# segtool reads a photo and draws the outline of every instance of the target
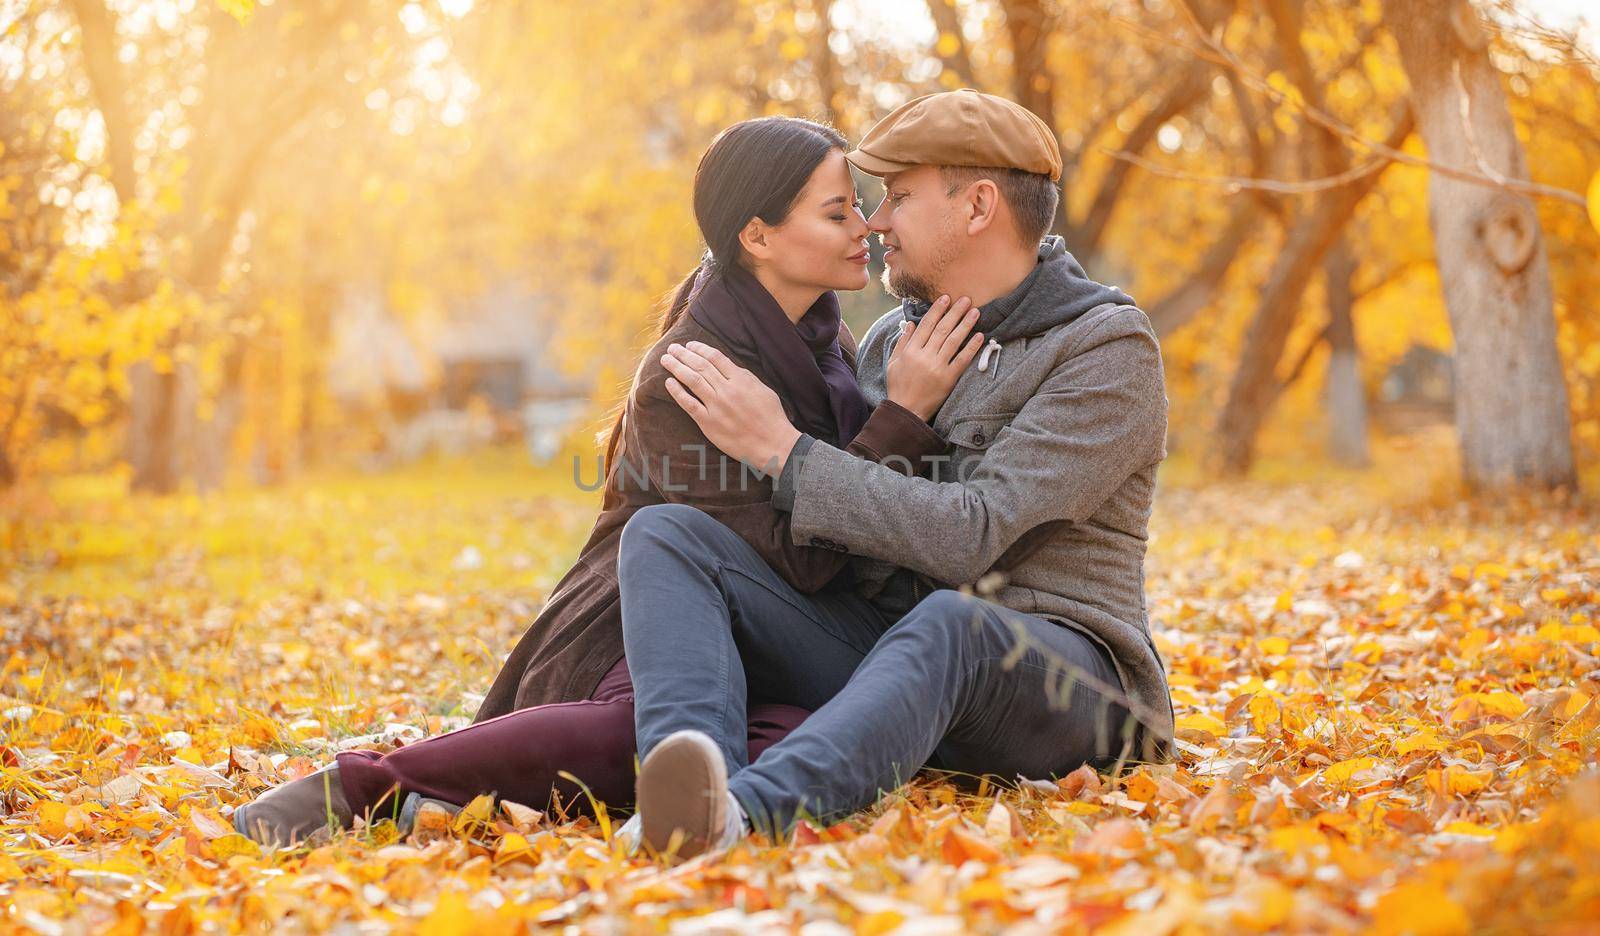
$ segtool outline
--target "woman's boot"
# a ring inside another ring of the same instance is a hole
[[[263,845],[287,846],[303,842],[319,829],[331,826],[348,830],[353,824],[353,816],[345,798],[338,768],[335,764],[267,791],[250,803],[237,808],[233,815],[234,826],[238,832]]]

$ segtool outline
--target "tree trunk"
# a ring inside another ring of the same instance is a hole
[[[1349,467],[1367,467],[1370,463],[1366,398],[1360,374],[1360,357],[1353,326],[1354,296],[1352,286],[1355,264],[1347,239],[1341,239],[1330,250],[1323,264],[1329,317],[1327,332],[1329,356],[1324,389],[1324,397],[1328,422],[1328,453],[1335,463]]]
[[[116,16],[103,0],[72,0],[70,5],[82,35],[83,64],[105,127],[106,153],[112,183],[121,204],[125,207],[135,199],[136,180],[133,135],[134,125],[123,93],[127,86],[117,53]]]
[[[1557,347],[1548,260],[1536,211],[1530,199],[1498,187],[1455,180],[1436,173],[1429,179],[1430,219],[1440,280],[1455,342],[1456,421],[1464,481],[1473,488],[1570,486],[1575,482],[1567,393]],[[1385,22],[1395,37],[1410,84],[1419,126],[1430,159],[1444,166],[1526,180],[1527,168],[1498,72],[1487,58],[1488,39],[1467,0],[1384,0]]]
[[[129,366],[130,391],[127,457],[133,472],[130,482],[131,489],[161,494],[171,493],[177,489],[180,473],[176,440],[178,432],[179,380],[175,368],[159,374],[150,361],[138,361]]]
[[[960,12],[956,5],[956,0],[927,0],[927,5],[937,30],[936,51],[945,70],[955,75],[960,87],[978,88],[966,41],[960,25]],[[954,43],[945,41],[946,36],[953,37]]]
[[[830,44],[832,34],[831,15],[833,0],[821,0],[813,4],[817,18],[812,65],[817,83],[821,120],[829,125],[836,126],[838,122],[839,77],[836,59]]]
[[[1223,474],[1237,476],[1247,473],[1254,460],[1256,438],[1282,387],[1276,372],[1306,287],[1362,200],[1374,188],[1384,172],[1380,169],[1319,195],[1315,205],[1293,225],[1260,293],[1260,298],[1216,431],[1216,461]],[[1385,143],[1397,149],[1411,133],[1414,120],[1408,110],[1396,122]]]
[[[1048,66],[1048,44],[1053,23],[1051,14],[1039,0],[1002,0],[1006,26],[1011,42],[1013,65],[1013,85],[1015,100],[1043,120],[1053,138],[1060,140],[1055,111],[1054,77]],[[1066,197],[1061,197],[1051,230],[1061,232],[1067,224]]]

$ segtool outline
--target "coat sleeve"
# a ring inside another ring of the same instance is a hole
[[[775,477],[750,470],[712,445],[691,417],[667,394],[661,381],[650,380],[640,384],[626,415],[626,441],[616,483],[630,487],[648,486],[667,502],[693,505],[723,523],[744,539],[769,565],[800,592],[814,592],[830,582],[846,564],[848,553],[822,537],[797,543],[791,527],[791,516],[771,503]],[[922,419],[889,403],[876,408],[855,440],[844,449],[852,458],[882,460],[896,470],[915,470],[930,453],[943,450],[944,442]]]
[[[942,482],[900,474],[860,460],[820,441],[812,445],[795,472],[791,533],[798,539],[817,537],[837,541],[855,553],[893,562],[945,582],[973,584],[1029,530],[1051,521],[1086,521],[1134,473],[1163,456],[1167,406],[1157,343],[1142,313],[1112,317],[1077,342],[1007,426],[1002,428],[967,478]]]

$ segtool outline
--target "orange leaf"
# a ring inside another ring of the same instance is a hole
[[[1375,932],[1382,934],[1421,936],[1453,936],[1470,931],[1471,922],[1465,911],[1436,885],[1420,883],[1407,883],[1400,885],[1379,898],[1373,912]]]
[[[1139,851],[1145,844],[1144,834],[1140,827],[1131,820],[1118,818],[1109,820],[1098,825],[1083,843],[1082,850],[1094,853],[1105,854]]]
[[[954,825],[948,831],[942,846],[942,855],[947,864],[958,865],[970,860],[992,863],[1001,859],[1002,853],[991,843],[979,835],[969,831],[958,825]]]

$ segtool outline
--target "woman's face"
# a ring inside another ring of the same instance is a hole
[[[761,263],[770,273],[792,284],[826,290],[860,290],[869,282],[867,227],[843,151],[832,149],[811,175],[783,223],[766,231],[769,250]]]

